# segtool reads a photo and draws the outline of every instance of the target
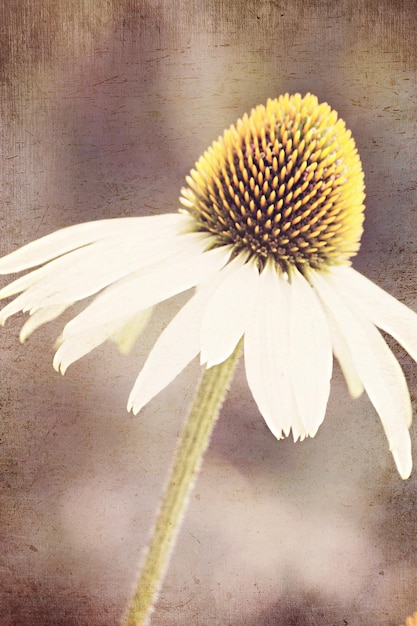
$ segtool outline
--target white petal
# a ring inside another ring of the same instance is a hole
[[[118,347],[120,353],[125,355],[129,353],[137,339],[143,331],[147,324],[152,314],[153,308],[151,307],[137,314],[122,327],[115,332],[110,338]]]
[[[54,369],[64,374],[70,365],[74,362],[90,352],[110,338],[121,328],[127,323],[127,319],[123,318],[118,320],[113,320],[110,322],[71,336],[68,338],[61,337],[61,344],[54,356],[53,365]]]
[[[417,361],[417,314],[364,276],[350,267],[340,266],[332,271],[329,279],[332,285],[337,286],[344,293],[355,299],[355,303],[373,323],[396,339],[401,346]]]
[[[4,325],[8,318],[13,315],[20,311],[26,312],[31,309],[27,300],[24,296],[26,294],[20,294],[22,295],[13,300],[4,307],[0,312],[0,324]]]
[[[13,273],[39,265],[75,249],[97,241],[110,238],[121,237],[131,233],[133,228],[140,239],[145,240],[150,236],[155,236],[155,232],[162,231],[166,228],[176,228],[178,232],[185,232],[190,225],[190,220],[187,216],[177,213],[154,216],[123,218],[93,221],[64,228],[30,243],[16,250],[0,259],[0,274]]]
[[[338,361],[346,382],[350,395],[356,399],[363,393],[364,387],[355,367],[350,350],[344,337],[340,330],[336,321],[331,311],[323,304],[324,309],[326,313],[331,339],[334,354]]]
[[[0,299],[4,299],[22,292],[28,289],[50,274],[49,264],[28,273],[20,277],[4,286],[0,291]]]
[[[200,350],[200,341],[201,319],[207,302],[208,292],[203,292],[195,295],[184,305],[161,334],[152,349],[139,375],[129,396],[127,408],[136,414],[155,396],[161,391],[195,358]]]
[[[122,314],[127,320],[139,312],[194,286],[219,270],[227,261],[230,255],[230,249],[220,248],[204,252],[205,242],[190,235],[184,238],[182,250],[171,257],[144,269],[109,287],[101,294],[81,313],[68,324],[64,331],[64,337],[104,324],[118,318]]]
[[[411,405],[407,385],[402,371],[398,362],[374,325],[365,318],[356,310],[347,304],[327,281],[326,276],[315,272],[310,277],[321,298],[332,312],[342,332],[349,347],[355,367],[362,381],[370,399],[380,417],[399,472],[402,478],[407,478],[411,472],[412,463],[410,438],[408,428],[411,418]]]
[[[293,430],[294,439],[303,438],[306,434],[297,412],[288,370],[289,362],[289,313],[290,287],[285,279],[278,275],[273,267],[266,265],[259,278],[259,289],[258,302],[247,328],[244,345],[246,373],[249,387],[261,413],[273,434],[279,439]]]
[[[0,290],[0,298],[5,298],[22,291],[22,293],[0,310],[0,323],[4,324],[7,319],[19,311],[27,311],[58,306],[67,305],[75,301],[70,291],[71,283],[75,285],[89,274],[88,265],[85,260],[86,252],[90,250],[90,246],[72,252],[51,262],[44,266],[14,281]],[[68,273],[76,266],[80,256],[83,258],[82,271],[78,271],[69,282]]]
[[[22,343],[38,328],[44,324],[57,318],[67,309],[69,305],[57,305],[35,311],[24,324],[20,332],[19,338]]]
[[[413,344],[417,343],[411,333],[417,332],[417,315],[411,310],[378,287],[372,282],[351,268],[343,265],[326,274],[326,281],[352,311],[359,317],[370,321],[392,335],[402,345],[407,343],[411,356],[413,356]],[[393,357],[402,377],[409,398],[407,385],[402,370],[395,357]],[[412,411],[411,406],[407,414],[407,424],[409,428],[412,421]],[[400,316],[405,317],[403,325]],[[379,333],[375,334],[380,337]]]
[[[211,296],[202,322],[201,339],[201,363],[210,367],[226,360],[234,350],[237,344],[244,333],[252,313],[253,307],[257,300],[257,294],[259,283],[259,273],[254,263],[244,263],[243,258],[237,257],[223,268],[220,274],[221,282]]]
[[[311,436],[315,435],[324,418],[330,390],[330,382],[332,371],[332,349],[327,321],[321,305],[313,289],[307,281],[296,269],[291,275],[290,296],[290,328],[289,363],[292,386],[299,415],[307,433]]]
[[[45,266],[15,281],[0,291],[0,297],[8,297],[19,290],[26,289],[14,302],[3,311],[2,317],[8,316],[17,310],[36,307],[37,308],[72,302],[88,297],[114,282],[138,270],[165,259],[182,250],[183,246],[182,236],[173,230],[161,233],[157,232],[146,240],[141,240],[134,230],[119,238],[94,243],[78,249],[50,262]],[[190,237],[200,237],[198,234]]]

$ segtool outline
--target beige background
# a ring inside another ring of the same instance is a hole
[[[416,200],[416,61],[417,5],[415,1],[223,0],[68,0],[1,0],[1,254],[62,226],[97,218],[174,211],[185,174],[208,144],[250,107],[286,91],[311,91],[337,109],[354,133],[363,161],[367,186],[366,233],[355,266],[417,311]],[[417,607],[417,469],[406,483],[398,477],[379,420],[366,397],[352,401],[336,368],[326,420],[315,439],[299,444],[274,439],[258,413],[240,367],[226,403],[192,500],[154,617],[153,626],[265,626],[269,625],[336,626],[395,626]],[[139,369],[158,332],[183,298],[160,307],[146,335],[127,359],[108,344],[71,367],[64,379],[52,370],[53,343],[63,322],[49,324],[21,347],[16,340],[23,316],[9,322],[0,334],[1,472],[0,499],[0,625],[5,626],[111,626],[117,624],[130,592],[181,424],[199,374],[195,362],[135,419],[125,412],[126,398]],[[417,386],[417,365],[396,346],[414,397]]]

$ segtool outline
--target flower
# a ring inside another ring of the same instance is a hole
[[[214,142],[197,162],[181,192],[181,210],[172,214],[104,220],[68,227],[33,242],[0,259],[0,273],[7,274],[40,266],[1,289],[0,298],[17,296],[0,311],[0,323],[21,309],[31,314],[19,333],[22,342],[43,323],[55,318],[76,301],[96,295],[89,305],[65,325],[54,360],[54,368],[64,373],[69,365],[110,337],[126,352],[142,329],[153,305],[193,287],[197,289],[160,335],[134,385],[127,403],[135,414],[178,375],[199,353],[202,366],[211,367],[227,359],[244,336],[245,366],[249,387],[264,419],[277,439],[292,433],[294,440],[316,435],[327,407],[334,352],[353,398],[366,391],[380,417],[400,475],[408,478],[412,465],[409,431],[412,413],[408,390],[402,369],[377,328],[391,334],[417,361],[417,315],[349,266],[359,248],[363,228],[364,178],[360,160],[353,138],[335,111],[312,95],[286,94],[252,110]]]

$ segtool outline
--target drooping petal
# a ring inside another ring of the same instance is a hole
[[[371,401],[379,415],[401,478],[406,478],[410,475],[412,466],[411,443],[408,428],[411,418],[411,404],[406,382],[399,363],[374,325],[367,319],[350,303],[348,304],[327,280],[325,275],[314,272],[310,278],[325,305],[330,309],[348,345],[355,366]]]
[[[137,314],[119,329],[111,335],[110,339],[117,345],[120,353],[126,355],[130,352],[134,344],[145,328],[152,314],[153,309],[152,307],[142,311]]]
[[[227,262],[231,251],[225,247],[205,251],[205,240],[191,235],[183,238],[182,249],[170,257],[143,269],[109,287],[104,291],[83,311],[76,317],[68,323],[64,330],[64,338],[107,323],[122,316],[129,319],[139,312],[194,286],[218,271]]]
[[[350,395],[356,399],[363,393],[364,389],[362,382],[355,367],[350,350],[344,337],[339,328],[337,323],[334,318],[332,313],[323,303],[324,311],[325,309],[332,343],[333,352],[338,361],[346,382]]]
[[[338,266],[329,275],[329,280],[332,285],[337,286],[344,293],[355,299],[355,305],[377,326],[389,334],[417,361],[417,314],[405,305],[389,294],[370,280],[352,268],[345,266]]]
[[[300,420],[293,395],[289,373],[289,315],[290,287],[285,279],[278,275],[273,267],[267,264],[260,275],[259,280],[258,303],[248,324],[244,343],[245,365],[248,384],[260,411],[272,433],[278,438],[288,434],[292,428],[294,440],[303,439],[307,433]]]
[[[112,340],[118,346],[119,350],[122,354],[128,354],[136,340],[146,325],[152,313],[152,308],[140,312],[133,319],[119,318],[107,323],[100,327],[96,327],[70,336],[65,339],[63,334],[58,341],[59,346],[54,358],[53,365],[55,370],[64,374],[70,365],[77,360],[84,356],[103,343],[108,339]]]
[[[404,348],[407,344],[412,357],[417,345],[416,341],[412,334],[414,325],[417,333],[417,314],[391,296],[352,268],[341,266],[326,275],[326,281],[339,296],[349,307],[354,312],[359,316],[368,320],[393,336]],[[412,422],[412,408],[406,411],[408,428]],[[408,388],[400,366],[395,359],[407,392],[409,398]],[[403,325],[400,316],[405,317]],[[415,356],[417,360],[417,352]]]
[[[292,386],[299,415],[307,433],[311,436],[315,435],[320,425],[324,419],[330,390],[330,382],[332,371],[332,349],[327,321],[321,304],[309,282],[295,269],[291,274],[290,297],[289,359],[289,366]]]
[[[190,224],[190,220],[187,216],[177,213],[154,216],[120,218],[88,222],[68,227],[54,232],[30,243],[16,250],[0,259],[0,274],[6,274],[18,272],[44,263],[73,250],[94,242],[105,239],[122,238],[134,229],[139,239],[144,241],[149,237],[154,236],[156,232],[163,232],[166,228],[170,229],[175,228],[179,232],[184,232]]]
[[[254,263],[245,263],[243,257],[237,257],[221,270],[220,277],[220,283],[209,299],[202,323],[201,336],[201,363],[210,367],[226,360],[232,353],[240,339],[244,334],[254,306],[257,301],[257,294],[259,282],[259,273]]]
[[[84,356],[113,336],[119,330],[129,321],[125,318],[120,318],[73,335],[67,338],[61,337],[59,341],[60,345],[54,356],[53,365],[54,369],[64,375],[70,365]]]
[[[208,293],[203,290],[193,296],[180,310],[158,338],[137,378],[128,400],[127,409],[132,410],[135,415],[155,396],[167,386],[199,353],[201,345],[200,335],[201,331],[201,320],[207,303]]]
[[[56,305],[51,307],[39,309],[33,313],[23,325],[20,333],[19,338],[22,343],[37,329],[44,324],[57,318],[69,307],[71,303],[68,305]]]
[[[134,230],[121,237],[93,243],[73,251],[50,262],[45,266],[18,279],[0,291],[0,298],[7,297],[25,289],[23,293],[3,309],[0,315],[0,321],[19,310],[52,306],[76,301],[91,296],[104,288],[136,271],[158,262],[162,262],[183,249],[182,239],[174,229],[166,229],[162,232],[156,232],[146,240],[142,240]]]
[[[0,325],[4,325],[8,318],[20,311],[27,312],[31,310],[34,303],[29,302],[27,298],[25,293],[19,296],[7,304],[0,312]]]
[[[4,299],[20,293],[28,289],[39,282],[50,274],[50,269],[49,264],[47,265],[32,271],[5,285],[0,291],[0,299]]]
[[[96,282],[96,277],[94,271],[94,260],[94,250],[101,249],[102,253],[103,265],[107,256],[100,247],[104,243],[100,243],[75,250],[62,257],[56,259],[5,286],[0,292],[0,298],[5,298],[23,292],[0,310],[0,323],[4,324],[7,319],[19,311],[25,312],[45,308],[68,305],[77,299],[73,294],[74,288],[79,291],[79,285],[87,280],[97,287],[91,293],[101,289],[102,285]]]

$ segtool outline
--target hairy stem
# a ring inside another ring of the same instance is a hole
[[[148,624],[164,578],[189,498],[223,402],[233,375],[241,350],[242,340],[231,356],[224,362],[204,371],[192,405],[178,444],[168,482],[145,556],[134,594],[131,599],[123,626],[144,626]]]

